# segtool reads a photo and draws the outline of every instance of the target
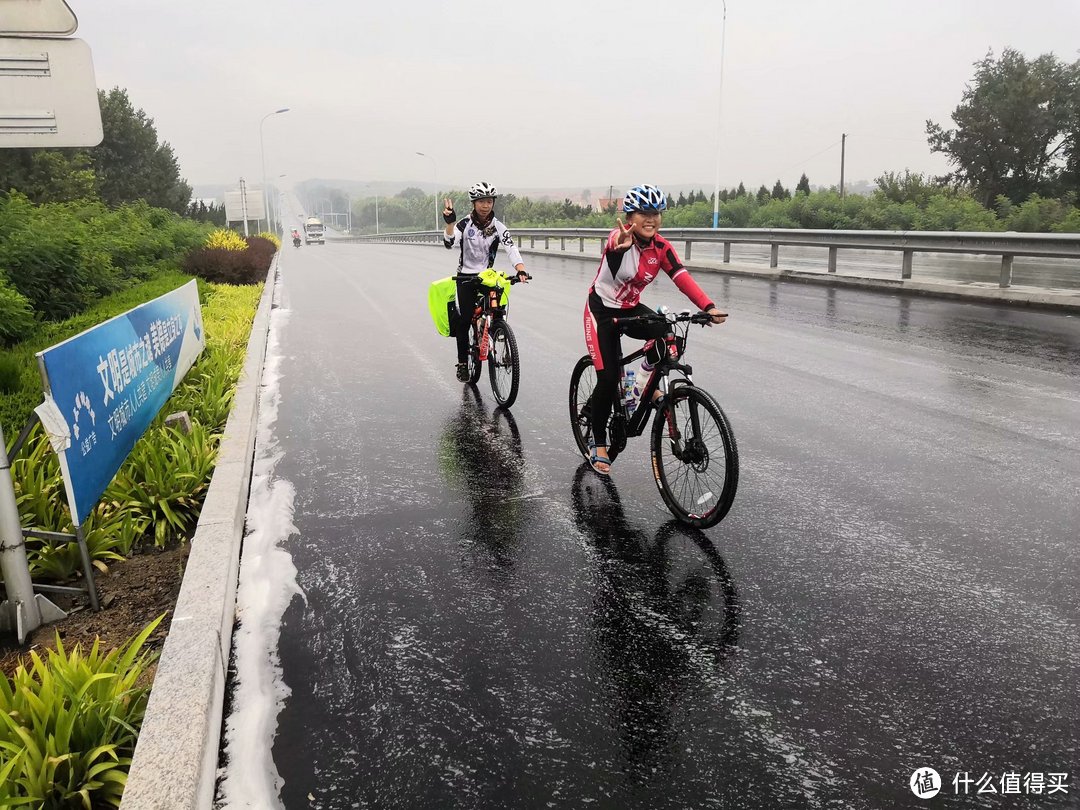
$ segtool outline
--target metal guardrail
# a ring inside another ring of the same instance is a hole
[[[778,268],[780,247],[820,247],[828,250],[828,273],[836,273],[838,251],[844,249],[901,252],[900,279],[911,279],[914,253],[944,253],[999,256],[1001,260],[999,287],[1011,287],[1014,257],[1080,259],[1080,234],[1042,234],[987,232],[928,232],[794,229],[751,229],[663,228],[663,234],[669,241],[685,243],[683,258],[690,261],[694,242],[723,244],[723,263],[731,263],[731,244],[770,245],[770,268]],[[536,247],[536,240],[543,240],[547,250],[552,239],[560,239],[561,250],[566,250],[566,240],[578,239],[578,252],[585,252],[585,240],[595,240],[602,245],[610,230],[599,228],[550,228],[546,229],[511,229],[521,245],[528,239],[530,247]],[[440,231],[419,231],[340,238],[343,242],[441,243]]]

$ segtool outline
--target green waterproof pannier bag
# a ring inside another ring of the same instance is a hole
[[[508,303],[508,297],[510,286],[510,281],[506,276],[498,271],[490,268],[479,273],[478,278],[482,284],[491,287],[499,287],[501,291],[500,306],[506,306]]]
[[[440,335],[449,336],[453,335],[452,328],[451,313],[455,308],[454,304],[456,296],[456,284],[452,276],[433,282],[429,288],[429,309],[436,328]]]

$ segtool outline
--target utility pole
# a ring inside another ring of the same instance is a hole
[[[846,137],[846,133],[842,133],[841,152],[840,192],[840,197],[842,201],[845,196],[845,157]]]

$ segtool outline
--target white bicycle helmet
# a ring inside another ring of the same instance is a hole
[[[493,199],[499,197],[496,187],[485,182],[481,181],[470,187],[469,192],[470,200],[475,201],[480,199],[489,198]]]
[[[631,188],[624,197],[623,204],[623,211],[628,214],[637,211],[663,211],[667,208],[666,194],[659,188],[652,185],[645,184]]]

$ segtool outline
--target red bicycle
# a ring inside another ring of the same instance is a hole
[[[502,303],[503,287],[486,284],[474,275],[458,275],[455,280],[468,282],[470,287],[478,292],[476,305],[470,323],[470,340],[468,358],[469,384],[476,384],[481,376],[483,364],[488,363],[489,377],[494,396],[500,407],[507,408],[512,406],[518,394],[520,378],[520,363],[516,338],[507,320],[508,302]],[[512,285],[518,283],[522,279],[499,273],[500,277]],[[526,279],[532,278],[526,274]]]

